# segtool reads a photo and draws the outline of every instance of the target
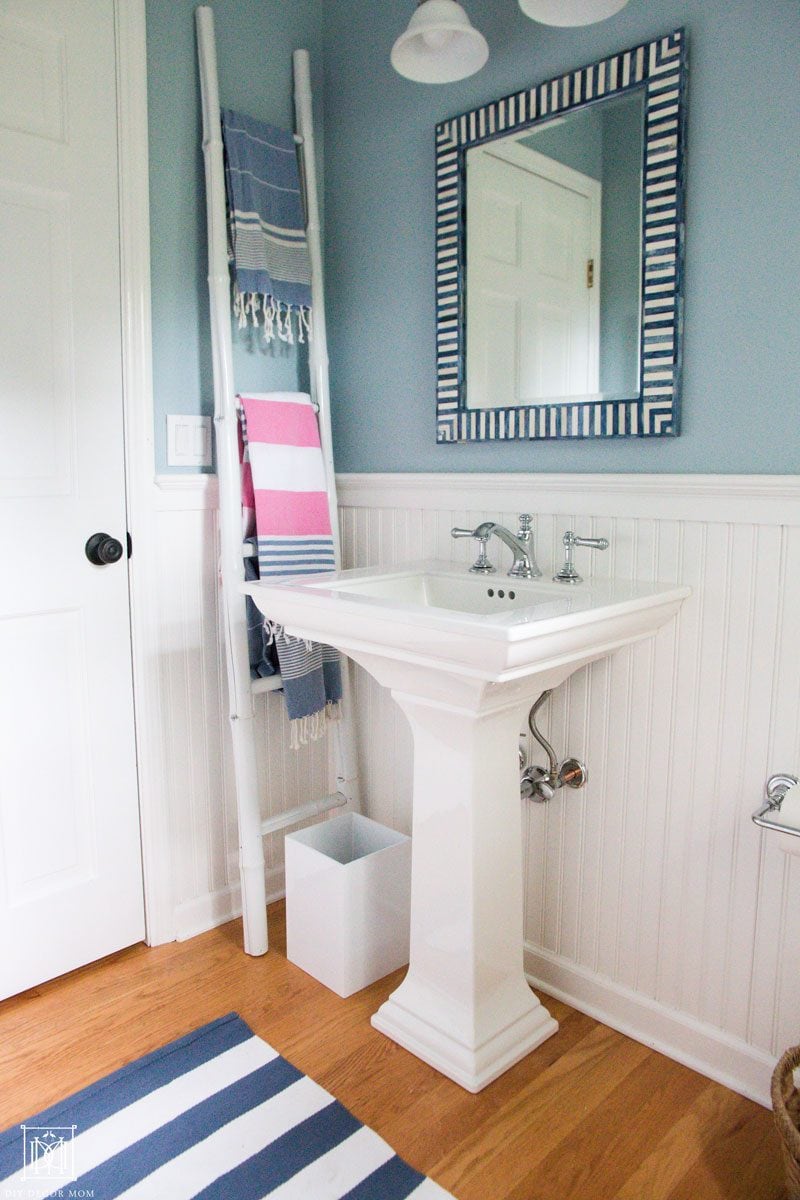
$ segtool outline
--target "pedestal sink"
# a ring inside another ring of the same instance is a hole
[[[425,562],[383,569],[365,569],[242,585],[265,615],[284,625],[287,633],[332,644],[345,652],[390,690],[411,723],[414,741],[411,934],[410,963],[406,978],[372,1018],[373,1026],[470,1091],[476,1093],[556,1031],[557,1024],[526,983],[523,972],[521,824],[517,746],[529,707],[542,691],[560,685],[575,669],[653,633],[676,613],[690,589],[673,585],[602,581],[569,587],[547,581],[515,581],[503,576],[475,577],[449,563]]]

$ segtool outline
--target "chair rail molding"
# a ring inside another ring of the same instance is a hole
[[[665,500],[670,503],[670,516],[675,519],[731,520],[744,519],[771,524],[782,517],[785,523],[800,522],[800,476],[788,475],[563,474],[531,473],[345,473],[336,475],[340,506],[360,507],[374,505],[396,508],[470,508],[476,499],[490,507],[504,507],[517,498],[526,498],[534,509],[537,499],[551,511],[554,497],[569,497],[570,511],[587,516],[611,515],[636,517],[661,516]]]

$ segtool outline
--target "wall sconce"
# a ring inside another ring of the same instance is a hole
[[[628,0],[519,0],[520,7],[527,16],[540,23],[556,26],[577,26],[589,24],[606,19],[622,9]]]
[[[472,26],[464,10],[456,0],[421,0],[411,18],[407,29],[396,41],[391,52],[391,64],[398,73],[416,82],[431,83],[448,83],[468,77],[478,71],[487,62],[489,51],[488,44],[482,34]]]

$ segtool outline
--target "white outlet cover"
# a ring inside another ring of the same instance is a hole
[[[212,465],[211,429],[211,417],[185,414],[168,414],[167,419],[167,462],[168,466],[203,467]]]

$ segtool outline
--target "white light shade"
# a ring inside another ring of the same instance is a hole
[[[538,22],[555,26],[577,26],[589,24],[603,20],[613,15],[625,6],[628,0],[519,0],[520,7],[527,16]]]
[[[454,0],[424,0],[413,13],[407,29],[396,41],[391,51],[391,64],[398,73],[416,82],[431,83],[446,83],[462,79],[478,71],[487,61],[489,52],[488,45],[483,35],[472,26],[462,7]]]

